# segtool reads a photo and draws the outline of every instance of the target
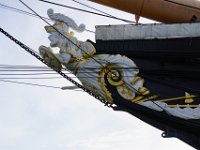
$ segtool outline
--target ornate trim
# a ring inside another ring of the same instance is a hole
[[[98,76],[98,81],[99,85],[102,89],[105,94],[105,99],[111,104],[113,104],[113,100],[112,95],[105,86],[105,81],[104,80],[105,74],[109,73],[108,72],[108,68],[106,67],[105,67],[101,69]]]
[[[124,82],[124,75],[122,71],[123,70],[114,70],[110,69],[112,70],[108,72],[107,78],[109,83],[114,86],[119,86],[123,84]]]

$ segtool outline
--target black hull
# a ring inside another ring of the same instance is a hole
[[[116,100],[115,102],[117,106],[114,110],[118,110],[125,111],[133,115],[143,121],[163,131],[162,137],[166,138],[175,137],[183,141],[188,144],[197,149],[200,149],[200,135],[199,131],[200,127],[200,120],[190,120],[180,119],[180,118],[169,115],[164,112],[158,112],[145,107],[140,105],[134,104],[128,101],[120,100]]]
[[[118,54],[125,55],[132,59],[136,63],[140,70],[140,75],[159,82],[163,82],[163,84],[171,84],[168,86],[173,86],[177,88],[181,88],[186,91],[199,95],[200,93],[200,43],[200,37],[190,38],[168,39],[162,39],[140,40],[121,40],[105,41],[97,40],[96,45],[97,53],[100,54],[106,53],[109,54]]]
[[[186,59],[190,58],[192,59],[199,58],[200,54],[200,37],[192,37],[190,38],[180,38],[160,39],[155,39],[125,40],[104,40],[106,41],[101,40],[97,40],[96,44],[97,52],[100,53],[106,53],[104,52],[111,54],[115,53],[116,54],[120,53],[121,54],[126,55],[133,58],[142,58],[147,57],[154,58],[167,59],[165,58],[176,59]]]
[[[161,39],[137,40],[115,40],[109,41],[97,40],[95,46],[98,54],[118,54],[125,55],[132,59],[136,63],[140,70],[139,76],[143,77],[145,80],[145,85],[148,89],[152,89],[152,93],[159,93],[163,98],[176,96],[178,93],[186,91],[196,95],[198,95],[198,99],[197,104],[199,104],[200,86],[200,37],[194,37],[192,38]],[[188,120],[179,118],[171,115],[166,112],[159,112],[145,107],[119,98],[121,96],[115,96],[115,103],[117,106],[114,110],[120,110],[128,112],[133,115],[147,123],[163,131],[163,137],[176,137],[192,146],[197,149],[200,149],[200,119],[192,120]]]

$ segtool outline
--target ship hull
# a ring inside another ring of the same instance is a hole
[[[150,95],[159,94],[159,98],[164,99],[172,98],[180,96],[182,93],[187,92],[198,96],[196,100],[192,103],[186,104],[184,100],[176,101],[168,101],[167,104],[173,107],[179,107],[183,106],[186,107],[192,104],[198,106],[200,103],[199,94],[200,96],[200,70],[199,72],[200,64],[200,50],[199,52],[200,35],[191,33],[193,28],[190,24],[186,25],[191,29],[189,33],[183,34],[181,36],[173,30],[185,25],[183,24],[175,25],[164,25],[160,24],[157,26],[148,25],[152,27],[144,26],[149,30],[139,30],[143,27],[133,26],[129,30],[125,26],[127,25],[111,26],[96,26],[96,40],[95,47],[98,54],[118,54],[125,55],[132,59],[135,62],[139,69],[139,76],[145,79],[145,87],[150,90]],[[200,118],[192,119],[187,119],[178,117],[171,114],[167,111],[157,111],[137,104],[127,100],[121,99],[116,90],[111,87],[107,87],[113,94],[114,103],[117,105],[114,109],[128,112],[145,122],[163,131],[162,137],[176,137],[197,149],[200,149]],[[142,36],[145,34],[150,36]],[[167,29],[167,31],[163,30]]]

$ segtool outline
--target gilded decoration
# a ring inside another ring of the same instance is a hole
[[[49,17],[55,23],[51,26],[46,26],[45,29],[49,35],[50,47],[42,46],[39,47],[40,54],[44,59],[47,64],[52,68],[59,70],[63,69],[63,68],[68,70],[76,76],[84,86],[95,94],[105,99],[108,103],[113,104],[117,98],[121,100],[130,101],[130,104],[135,103],[148,108],[158,111],[163,111],[165,110],[175,116],[187,119],[200,119],[200,111],[200,107],[196,101],[197,96],[187,92],[184,94],[176,97],[166,98],[161,98],[159,94],[152,91],[145,86],[145,79],[141,78],[139,73],[139,69],[134,61],[125,56],[119,55],[100,54],[96,54],[96,50],[92,43],[87,41],[80,41],[75,37],[75,33],[72,31],[82,32],[86,29],[84,24],[77,25],[74,20],[65,15],[58,13],[54,13],[53,9],[48,9],[47,13]],[[59,48],[59,53],[54,53],[52,48]]]

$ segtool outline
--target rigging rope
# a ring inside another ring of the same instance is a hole
[[[103,97],[98,96],[91,91],[86,88],[66,75],[66,74],[61,71],[51,68],[63,77],[75,85],[79,88],[80,88],[84,91],[88,93],[90,95],[97,99],[103,103],[107,106],[109,106],[108,102],[102,98]],[[33,56],[39,60],[43,63],[48,66],[48,65],[44,60],[44,59],[39,56],[39,55],[35,53],[27,46],[18,40],[16,39],[7,32],[1,28],[0,27],[0,32],[3,34],[18,45]]]
[[[132,21],[119,18],[109,14],[96,8],[90,6],[80,2],[76,0],[71,0],[74,2],[86,7],[94,10],[106,15],[112,17],[110,18],[115,18],[121,21],[123,21],[127,23],[137,23],[133,21]]]
[[[38,68],[45,69],[49,69],[49,67],[43,66],[27,65],[16,65],[4,64],[0,64],[0,68]]]
[[[14,81],[2,79],[0,79],[1,82],[4,82],[13,83],[26,85],[37,86],[50,88],[54,88],[61,89],[61,87],[53,86],[46,85],[33,83],[24,82],[18,81]]]
[[[63,79],[63,77],[0,77],[0,79],[12,79],[19,80],[17,79],[22,80],[26,79],[25,80],[27,79],[29,80],[32,79],[30,80],[34,79],[38,80],[43,79]]]
[[[83,91],[81,90],[76,90],[73,86],[72,88],[68,87],[60,87],[47,85],[41,84],[31,83],[27,82],[15,81],[11,80],[3,79],[0,78],[0,82],[11,83],[23,85],[27,85],[40,87],[51,88],[55,89],[68,90],[79,91]]]
[[[33,17],[38,18],[40,18],[38,16],[33,13],[28,12],[17,8],[2,4],[1,2],[0,4],[0,8],[2,8],[13,11],[19,13]],[[43,19],[51,21],[50,19],[45,17],[41,16]],[[88,29],[85,30],[88,32],[95,33],[95,32]]]
[[[173,77],[182,77],[180,76],[186,73],[189,74],[199,74],[200,72],[199,70],[191,71],[188,67],[187,70],[179,69],[178,70],[172,69],[162,69],[158,68],[152,69],[140,69],[137,67],[116,67],[114,68],[110,68],[110,70],[118,69],[129,70],[140,70],[140,73],[143,74],[149,74],[157,76],[168,75],[172,75],[173,73]],[[0,71],[31,71],[35,72],[40,71],[44,72],[45,70],[46,72],[53,71],[47,67],[43,66],[39,66],[23,65],[16,65],[0,64]],[[98,67],[83,67],[86,69],[91,71],[92,72],[86,71],[82,71],[78,73],[90,73],[94,72],[96,73],[98,72],[94,70],[102,69]],[[69,71],[64,68],[63,67],[63,71]],[[71,70],[73,70],[72,68]]]
[[[94,10],[100,12],[109,16],[112,16],[112,15],[109,14],[96,8],[90,6],[75,0],[71,0],[74,2],[86,7]],[[113,16],[113,17],[114,17],[115,16]]]
[[[47,71],[47,67],[43,67],[44,69],[45,70],[41,69],[40,70],[37,68],[42,68],[38,66],[34,66],[16,65],[10,65],[0,64],[0,68],[3,67],[3,69],[0,69],[0,77],[1,75],[0,79],[37,79],[59,79],[59,77],[25,77],[27,78],[21,77],[14,77],[17,76],[29,76],[46,75],[57,75],[57,73],[52,73],[53,70],[49,69]],[[161,84],[163,84],[170,87],[185,91],[189,91],[197,93],[200,93],[200,91],[196,89],[187,88],[185,87],[181,87],[180,85],[168,82],[169,81],[159,80],[155,79],[148,76],[144,76],[146,75],[144,74],[139,75],[142,76],[146,79],[148,79],[152,81],[157,82]],[[97,71],[95,71],[82,71],[78,73],[93,73]],[[85,77],[83,76],[79,78],[99,78],[94,76],[92,77]],[[159,72],[162,70],[157,70],[159,71],[156,75],[162,76],[163,74]],[[64,74],[73,74],[68,72],[67,72]],[[120,68],[123,69],[132,69],[130,68]],[[176,77],[179,77],[181,75],[176,75]],[[11,72],[18,72],[16,73],[9,73]],[[15,76],[13,77],[7,77],[8,76]],[[125,76],[128,77],[134,77],[132,76]],[[25,72],[31,72],[29,73],[23,73]],[[76,77],[70,77],[73,78],[78,78]],[[92,70],[96,68],[91,68]],[[5,72],[10,72],[8,73],[3,73]],[[27,68],[27,67],[31,67],[32,68]],[[180,72],[181,73],[182,73],[182,69]],[[21,67],[25,67],[25,69],[23,68]],[[169,70],[168,70],[166,71],[171,71]],[[2,77],[5,76],[7,76],[6,77]],[[179,71],[177,71],[178,72],[179,74]],[[21,73],[18,73],[19,72]],[[35,73],[32,73],[33,72]],[[174,74],[173,75],[174,77]]]
[[[16,11],[15,12],[27,15],[29,15],[29,16],[38,18],[35,14],[22,10],[17,8],[6,5],[5,5],[1,3],[0,4],[0,8],[3,8],[8,10],[8,9],[12,11]],[[43,16],[44,19],[49,20],[51,19],[44,17]]]
[[[52,69],[48,69],[50,68],[45,66],[40,66],[26,65],[12,65],[4,64],[0,64],[0,68],[5,68],[5,69],[7,68],[15,70],[16,69],[28,69],[26,70],[31,69],[43,69],[50,70]],[[140,68],[136,67],[116,67],[113,69],[117,69],[132,70],[137,70]],[[101,69],[102,68],[94,67],[83,67],[86,69],[93,70],[97,69]],[[63,70],[66,70],[64,67]],[[114,68],[110,68],[111,70]]]
[[[114,19],[126,22],[127,23],[134,23],[135,25],[135,22],[133,21],[128,20],[119,18],[114,16],[103,14],[98,13],[91,11],[86,10],[74,7],[61,4],[57,3],[44,0],[37,0],[39,1],[55,5],[62,7],[65,7],[66,8],[75,10],[84,12],[89,13],[96,15],[102,16],[105,17]]]

